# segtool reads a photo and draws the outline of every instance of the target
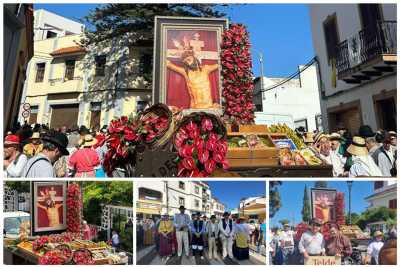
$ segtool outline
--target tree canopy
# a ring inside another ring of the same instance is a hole
[[[101,5],[93,10],[88,15],[84,17],[83,22],[89,25],[86,29],[85,40],[82,41],[84,45],[93,44],[119,37],[129,34],[132,43],[142,40],[153,40],[154,26],[154,16],[173,16],[196,17],[222,17],[226,15],[215,8],[218,6],[227,6],[224,4],[192,4],[172,3],[170,4],[109,4]]]
[[[304,190],[303,201],[302,216],[302,220],[305,222],[309,222],[311,219],[311,212],[310,207],[311,207],[309,195],[307,186],[305,184]]]
[[[278,212],[281,207],[281,201],[280,194],[278,190],[278,187],[283,183],[279,181],[272,181],[270,182],[269,183],[269,217],[271,218]]]
[[[133,189],[132,182],[122,181],[100,182],[83,182],[83,200],[84,204],[88,203],[91,200],[96,200],[104,205],[111,204],[125,206],[133,206]]]

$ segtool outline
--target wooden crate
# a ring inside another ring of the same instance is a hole
[[[241,136],[249,134],[254,134],[260,137],[266,138],[270,143],[271,147],[256,148],[242,147],[228,148],[227,157],[230,168],[241,167],[266,166],[277,166],[279,163],[279,151],[273,143],[270,136],[264,132],[253,132],[251,133],[228,133],[228,137]]]
[[[268,126],[266,125],[259,125],[251,124],[248,124],[244,125],[239,125],[239,132],[242,133],[253,133],[257,132],[266,133],[268,132]]]

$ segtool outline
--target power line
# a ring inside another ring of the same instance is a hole
[[[262,92],[266,92],[274,89],[288,82],[294,78],[298,76],[304,71],[311,66],[316,62],[316,57],[313,57],[309,62],[304,65],[304,68],[301,69],[290,75],[286,78],[280,82],[276,84],[265,89],[261,89],[261,90],[254,94],[254,96],[261,94]],[[263,79],[263,77],[260,78]]]

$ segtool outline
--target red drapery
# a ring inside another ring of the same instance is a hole
[[[184,77],[177,73],[168,69],[167,68],[166,82],[167,86],[166,103],[170,106],[175,106],[181,108],[190,108],[190,100],[188,91]],[[175,39],[183,43],[183,37],[187,36],[188,40],[192,39],[194,34],[197,33],[200,35],[200,40],[204,42],[203,51],[211,51],[218,52],[218,46],[217,33],[216,31],[194,30],[169,30],[167,33],[167,49],[176,49],[172,39]],[[219,103],[219,69],[214,71],[209,75],[213,101],[215,103]],[[202,59],[202,65],[213,64],[218,64],[218,60]],[[182,66],[179,59],[170,59],[175,65]]]

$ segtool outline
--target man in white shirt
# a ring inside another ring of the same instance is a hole
[[[232,249],[233,245],[233,237],[234,233],[233,228],[233,220],[229,218],[230,214],[228,212],[224,212],[223,217],[223,218],[219,223],[219,229],[223,250],[223,258],[227,257],[227,256],[232,259],[233,257],[233,253]]]
[[[311,256],[318,256],[325,255],[325,244],[323,236],[320,232],[320,228],[321,224],[320,223],[317,219],[313,219],[311,222],[311,230],[309,230],[303,233],[299,242],[299,251],[302,255],[303,253],[304,261],[305,262]]]
[[[294,239],[293,235],[294,235],[293,231],[290,228],[289,224],[285,224],[284,227],[283,231],[281,231],[278,238],[279,240],[279,244],[282,250],[283,256],[283,264],[289,264],[289,258],[294,252]]]
[[[216,216],[214,215],[212,215],[209,222],[207,223],[206,227],[206,232],[208,237],[209,255],[209,259],[217,259],[217,253],[216,238],[218,237],[219,231],[219,226],[217,222],[216,221]]]
[[[188,214],[185,214],[185,209],[184,205],[179,207],[180,213],[175,215],[174,220],[174,224],[176,231],[176,237],[178,245],[177,251],[178,257],[181,257],[183,248],[182,246],[184,244],[186,257],[189,257],[189,236],[190,218]]]
[[[383,233],[380,231],[376,231],[374,234],[374,240],[368,245],[367,252],[366,264],[374,265],[378,265],[379,263],[379,253],[382,248],[384,244],[383,240],[382,242],[383,237]]]
[[[20,140],[19,136],[15,135],[6,135],[4,142],[4,159],[3,163],[4,171],[4,176],[7,177],[19,178],[22,177],[22,173],[25,166],[28,160],[27,156],[20,152]]]

